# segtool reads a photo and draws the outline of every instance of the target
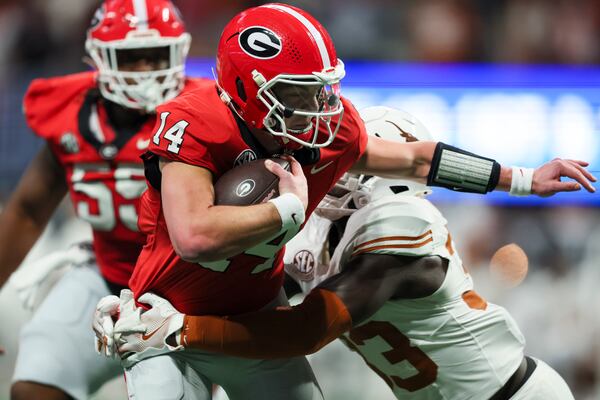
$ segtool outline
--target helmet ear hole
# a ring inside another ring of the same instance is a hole
[[[390,190],[395,194],[401,193],[404,192],[409,191],[409,187],[408,186],[400,185],[397,185],[393,186],[389,186]]]
[[[247,98],[243,83],[239,76],[236,79],[236,86],[238,95],[242,101],[246,102],[247,100]]]

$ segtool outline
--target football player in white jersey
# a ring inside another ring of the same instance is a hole
[[[463,266],[446,226],[447,222],[440,212],[424,198],[430,191],[428,186],[408,181],[346,175],[321,204],[317,215],[312,216],[303,231],[286,246],[286,270],[308,296],[297,306],[224,318],[205,316],[182,316],[165,300],[150,293],[139,299],[153,307],[147,312],[123,309],[114,330],[121,354],[130,362],[162,352],[184,348],[194,348],[250,358],[277,358],[312,353],[339,336],[390,386],[397,398],[422,400],[429,399],[573,399],[572,394],[563,379],[543,361],[524,356],[525,340],[514,320],[504,308],[487,302],[474,292],[472,279]],[[383,107],[373,107],[361,113],[370,134],[400,141],[431,140],[425,127],[407,113]],[[327,237],[329,248],[335,247],[331,261],[327,262]]]

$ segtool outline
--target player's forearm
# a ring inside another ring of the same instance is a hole
[[[277,210],[273,204],[263,204],[240,207],[214,205],[214,191],[212,173],[205,169],[177,162],[169,162],[162,165],[162,185],[161,189],[162,209],[171,241],[177,254],[185,260],[192,262],[205,262],[222,260],[238,254],[277,233],[280,229],[282,224]]]
[[[198,216],[191,215],[189,220],[175,225],[173,229],[169,229],[172,242],[176,251],[184,260],[192,262],[203,262],[222,260],[241,253],[249,248],[254,246],[274,235],[281,229],[281,219],[274,205],[270,203],[241,207],[225,206],[212,206]]]
[[[321,289],[312,291],[301,304],[293,307],[286,307],[225,318],[206,316],[185,316],[183,340],[186,347],[221,353],[233,356],[262,359],[293,357],[313,353],[332,341],[351,328],[352,322],[344,303],[332,292]]]
[[[370,137],[367,149],[363,156],[353,167],[353,172],[375,175],[388,178],[407,178],[424,182],[432,178],[431,167],[436,168],[432,176],[437,176],[441,163],[445,163],[441,183],[434,179],[431,185],[482,193],[492,190],[510,191],[512,181],[512,168],[501,166],[496,163],[498,169],[494,179],[494,172],[489,172],[488,182],[482,180],[488,168],[495,161],[454,148],[450,150],[457,152],[451,157],[465,157],[461,152],[467,155],[463,165],[456,162],[461,158],[454,158],[449,161],[440,161],[440,151],[443,147],[441,143],[431,142],[418,142],[402,143],[386,141],[376,137]],[[470,171],[474,170],[473,177],[463,171]],[[450,177],[448,171],[458,171]],[[473,162],[483,164],[473,166]],[[478,186],[474,187],[473,182]]]
[[[376,137],[369,137],[366,151],[353,167],[352,172],[374,175],[389,178],[410,178],[424,181],[429,173],[431,162],[436,146],[436,142],[420,142],[404,143],[385,141]]]
[[[498,184],[495,189],[495,190],[506,191],[506,192],[510,191],[512,179],[512,169],[511,167],[501,166],[500,177],[498,183]]]

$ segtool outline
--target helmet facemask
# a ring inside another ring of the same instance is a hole
[[[157,106],[176,97],[181,91],[185,83],[184,67],[191,40],[189,34],[185,33],[177,37],[161,37],[157,32],[149,31],[140,32],[131,31],[125,39],[107,42],[89,38],[86,43],[86,48],[98,71],[98,85],[103,97],[109,100],[128,108],[143,110],[147,112],[153,112]],[[129,67],[143,60],[148,61],[156,68],[149,71],[134,71]]]
[[[362,175],[346,173],[340,179],[329,191],[321,201],[314,212],[321,217],[332,221],[336,221],[351,215],[358,210],[379,199],[384,197],[396,195],[411,196],[423,198],[431,193],[431,189],[423,184],[407,180],[391,179],[387,179],[369,175]]]
[[[368,204],[370,196],[370,188],[369,184],[373,177],[366,175],[359,175],[350,173],[346,173],[336,183],[325,196],[316,208],[315,213],[321,217],[334,221],[353,214],[354,212]]]
[[[264,129],[274,136],[281,138],[284,145],[290,141],[306,147],[315,148],[325,147],[332,143],[341,125],[342,117],[344,109],[340,97],[340,81],[345,75],[343,63],[338,59],[338,65],[325,72],[302,75],[294,74],[280,74],[268,81],[258,71],[254,70],[253,75],[254,82],[259,86],[257,97],[269,110],[263,120]],[[322,142],[317,142],[320,125],[326,126],[327,137]],[[301,123],[288,126],[293,119]],[[334,121],[335,116],[339,117]]]

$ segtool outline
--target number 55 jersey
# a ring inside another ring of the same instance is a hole
[[[323,231],[328,232],[329,221],[316,217],[311,218],[302,232],[287,245],[286,270],[300,285],[305,293],[327,278],[340,272],[351,257],[366,253],[421,257],[436,256],[449,260],[447,273],[441,286],[431,295],[423,298],[390,300],[370,318],[344,335],[342,339],[352,349],[358,352],[369,366],[388,384],[399,399],[488,399],[503,385],[519,366],[523,358],[524,338],[512,317],[503,308],[485,301],[474,292],[472,279],[464,268],[446,227],[446,221],[439,211],[427,200],[406,196],[386,196],[358,210],[350,217],[343,236],[332,257],[329,267],[315,261],[322,258]]]

